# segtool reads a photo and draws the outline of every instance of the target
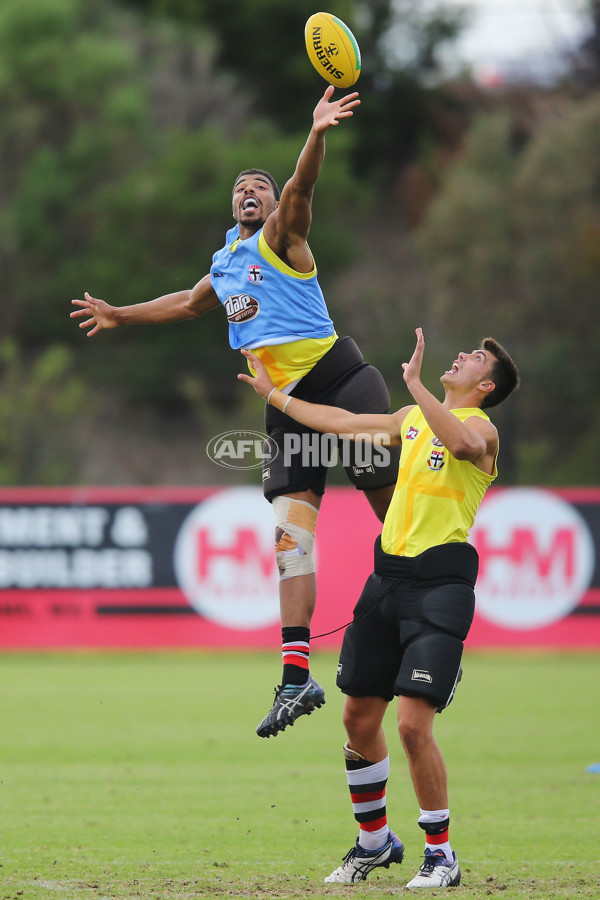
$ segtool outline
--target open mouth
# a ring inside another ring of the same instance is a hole
[[[449,370],[447,370],[447,374],[454,375],[459,371],[459,366],[458,362],[455,361]]]
[[[242,210],[245,211],[251,209],[258,209],[259,207],[258,201],[253,196],[248,196],[243,200],[242,205]]]

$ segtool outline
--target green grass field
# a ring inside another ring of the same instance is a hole
[[[5,655],[0,658],[0,900],[119,898],[289,898],[410,896],[404,886],[419,865],[423,844],[417,808],[390,709],[387,723],[392,767],[388,790],[388,819],[407,846],[405,862],[354,887],[323,885],[323,880],[354,842],[356,832],[343,770],[341,713],[342,699],[334,684],[336,658],[329,654],[313,654],[313,672],[327,690],[327,706],[272,740],[257,739],[254,728],[268,708],[279,673],[278,653],[265,654],[141,654]],[[449,893],[456,898],[599,898],[600,776],[585,772],[588,764],[600,761],[600,659],[595,655],[467,655],[464,677],[453,706],[436,721],[437,733],[450,769],[452,840],[463,868],[463,883]]]

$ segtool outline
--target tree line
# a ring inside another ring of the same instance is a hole
[[[325,84],[305,59],[303,27],[315,4],[246,0],[206,2],[79,0],[4,0],[0,14],[0,151],[0,262],[4,303],[0,307],[0,481],[5,484],[54,484],[109,479],[119,467],[94,463],[97,428],[135,422],[156,453],[153,468],[126,471],[126,477],[160,481],[174,476],[163,461],[174,450],[172,435],[194,447],[223,421],[259,422],[260,410],[234,380],[241,363],[227,347],[226,320],[217,311],[196,322],[159,328],[124,329],[87,340],[69,319],[70,300],[87,290],[120,306],[192,285],[206,271],[230,221],[230,191],[234,174],[251,164],[270,170],[281,183],[290,174],[309,126],[311,111]],[[348,126],[328,140],[327,160],[317,188],[311,244],[338,330],[355,334],[369,359],[383,369],[397,405],[405,401],[400,365],[412,347],[414,326],[424,325],[428,339],[427,377],[433,382],[464,341],[467,349],[488,332],[507,344],[521,365],[524,385],[505,422],[505,480],[523,483],[588,483],[597,426],[598,317],[594,307],[600,284],[600,161],[597,150],[600,101],[588,43],[584,77],[545,91],[530,89],[485,95],[470,83],[444,83],[439,70],[439,49],[459,33],[465,16],[423,12],[416,1],[339,2],[328,5],[357,33],[363,54],[360,110]],[[101,446],[117,456],[128,441],[122,425],[121,442]],[[389,53],[402,28],[403,58]]]

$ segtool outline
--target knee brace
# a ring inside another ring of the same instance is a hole
[[[291,577],[315,572],[314,549],[314,538],[318,514],[318,510],[307,502],[283,496],[274,497],[272,504],[276,518],[276,558],[281,580]]]

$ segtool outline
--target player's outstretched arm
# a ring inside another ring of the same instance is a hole
[[[472,417],[462,422],[447,409],[422,383],[420,376],[425,344],[422,328],[416,328],[417,343],[410,362],[402,364],[403,376],[409,390],[422,412],[435,435],[455,458],[474,462],[481,468],[489,471],[498,449],[497,430],[492,423],[478,417]]]
[[[318,431],[339,435],[349,438],[371,439],[379,443],[400,444],[400,426],[409,408],[403,409],[392,415],[376,414],[354,414],[340,408],[307,402],[285,394],[275,388],[262,362],[248,350],[241,350],[257,375],[238,374],[238,379],[251,385],[257,393],[271,404],[299,422]]]
[[[334,86],[329,85],[313,111],[313,124],[305,144],[299,156],[294,173],[284,186],[278,208],[265,224],[264,235],[270,247],[280,256],[285,255],[292,267],[305,272],[310,270],[314,264],[306,243],[310,227],[313,190],[321,169],[325,153],[325,134],[329,127],[338,125],[340,121],[353,115],[353,109],[360,104],[357,91],[332,101]]]
[[[71,302],[78,308],[69,315],[72,319],[79,320],[79,327],[87,330],[87,336],[91,337],[101,330],[114,328],[126,324],[151,324],[176,322],[199,317],[210,310],[219,306],[219,300],[211,285],[210,275],[206,275],[192,289],[167,294],[149,301],[122,307],[113,306],[98,298],[94,298],[86,291],[83,299],[75,299]]]

